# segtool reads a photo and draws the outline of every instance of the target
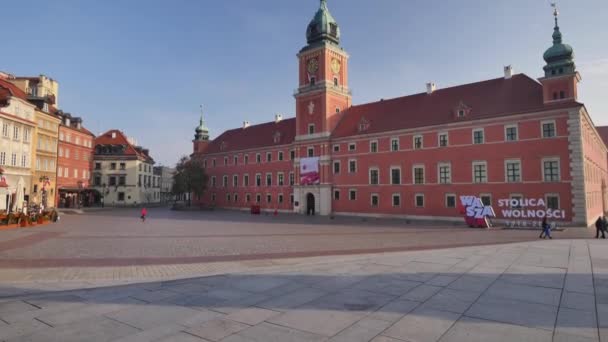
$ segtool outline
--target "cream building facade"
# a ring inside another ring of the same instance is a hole
[[[32,157],[35,153],[34,144],[36,127],[35,116],[35,106],[27,101],[26,94],[8,81],[9,75],[0,73],[0,166],[5,172],[2,176],[7,187],[0,188],[0,211],[21,211],[28,199],[32,186]]]
[[[100,193],[102,197],[103,204],[109,206],[130,206],[160,203],[160,194],[159,181],[153,171],[154,161],[150,156],[148,150],[136,145],[134,140],[127,138],[120,130],[111,130],[95,138],[95,143],[92,187]]]

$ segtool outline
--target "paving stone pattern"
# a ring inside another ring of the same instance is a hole
[[[342,342],[381,342],[570,341],[608,341],[608,244],[603,240],[553,240],[509,244],[352,256],[314,258],[214,275],[171,280],[103,283],[54,283],[41,281],[0,283],[0,341],[168,341],[279,342],[319,341]]]

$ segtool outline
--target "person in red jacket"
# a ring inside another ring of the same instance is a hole
[[[145,222],[147,214],[147,210],[144,206],[144,208],[142,208],[141,213],[141,218],[142,222]]]

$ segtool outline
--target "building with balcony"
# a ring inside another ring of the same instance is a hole
[[[27,95],[20,89],[8,80],[13,76],[0,72],[0,166],[3,170],[3,179],[0,191],[0,211],[20,211],[27,206],[32,188],[32,158],[35,154],[35,133],[36,129],[35,114],[36,107],[27,101]]]
[[[78,117],[74,117],[69,113],[58,111],[57,113],[61,118],[61,123],[59,127],[57,174],[57,206],[69,208],[73,207],[90,206],[94,204],[95,200],[95,193],[90,187],[91,172],[93,165],[93,155],[95,135],[89,131],[84,127],[82,118]]]
[[[119,130],[113,129],[95,138],[94,144],[92,188],[98,191],[100,195],[99,201],[108,206],[124,206],[141,205],[160,202],[160,189],[154,185],[158,181],[153,172],[154,161],[148,150],[137,145],[134,140],[130,139]]]
[[[299,52],[299,85],[295,93],[295,118],[284,119],[278,114],[273,121],[255,125],[245,122],[242,127],[229,130],[212,139],[202,120],[196,129],[192,156],[201,160],[209,177],[208,190],[202,198],[196,200],[199,204],[245,210],[256,204],[267,210],[326,215],[353,215],[455,221],[463,221],[463,209],[473,197],[477,206],[494,208],[495,221],[518,226],[538,225],[544,216],[560,224],[589,225],[607,208],[608,196],[604,185],[608,182],[608,150],[584,104],[579,102],[577,87],[581,79],[576,69],[572,47],[563,42],[556,11],[551,45],[544,54],[543,76],[537,79],[524,74],[518,74],[508,65],[498,78],[441,89],[431,82],[421,93],[369,103],[353,105],[351,92],[348,86],[349,56],[340,43],[341,33],[337,22],[329,12],[326,1],[321,0],[321,5],[306,30],[307,43]]]

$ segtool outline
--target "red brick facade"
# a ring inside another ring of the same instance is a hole
[[[427,92],[378,102],[352,106],[348,83],[348,55],[335,43],[308,44],[299,54],[299,87],[296,93],[296,117],[227,131],[211,141],[194,141],[194,155],[204,161],[210,181],[207,193],[199,200],[200,204],[246,209],[255,203],[268,210],[307,212],[308,200],[314,199],[315,211],[324,215],[336,214],[462,220],[458,208],[460,196],[476,195],[493,206],[498,219],[508,221],[499,205],[505,198],[543,199],[547,208],[558,210],[566,215],[558,221],[587,225],[594,221],[607,207],[608,151],[583,105],[577,101],[578,72],[545,77],[537,81],[525,75],[505,73],[505,77],[439,90],[429,87]],[[304,186],[299,184],[299,160],[308,156],[319,157],[320,185]]]
[[[69,115],[61,114],[62,122],[59,127],[57,182],[57,192],[56,205],[59,207],[76,207],[80,205],[88,205],[92,204],[93,197],[86,192],[90,185],[91,174],[93,159],[93,144],[95,136],[82,126],[82,120],[79,118],[73,118]]]

